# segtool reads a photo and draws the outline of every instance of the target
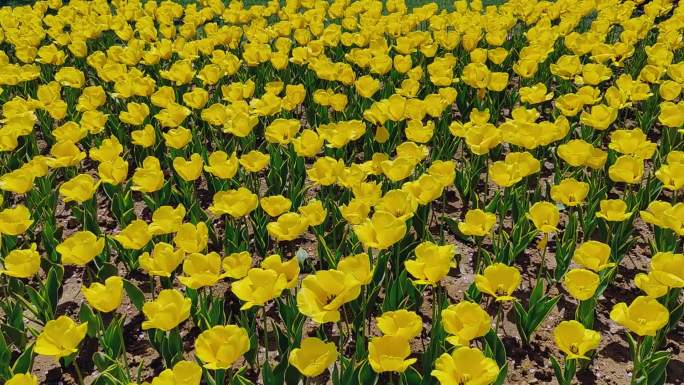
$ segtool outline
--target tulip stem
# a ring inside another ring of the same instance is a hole
[[[119,334],[121,344],[122,354],[123,361],[126,369],[125,372],[129,380],[131,380],[132,379],[128,360],[123,329],[123,319],[122,321],[122,327]]]
[[[263,334],[265,354],[265,360],[264,365],[268,367],[269,367],[269,355],[268,336],[268,332],[267,327],[268,329],[267,316],[265,306],[262,306],[263,329]]]
[[[75,370],[77,376],[77,380],[79,385],[84,385],[83,377],[82,375],[76,358],[75,357],[72,363]]]

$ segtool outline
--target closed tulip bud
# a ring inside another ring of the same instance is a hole
[[[592,298],[600,283],[599,275],[590,270],[582,269],[573,269],[565,274],[563,284],[566,289],[574,298],[580,301],[584,301]]]
[[[224,326],[215,326],[202,332],[195,341],[195,354],[204,363],[204,367],[211,370],[228,369],[243,355],[250,350],[250,340],[247,332],[245,329],[235,325],[226,325]]]
[[[554,330],[554,340],[557,346],[562,352],[566,354],[567,359],[589,359],[585,354],[589,351],[598,348],[601,340],[600,334],[594,330],[586,329],[580,322],[573,320],[568,321],[562,321]]]
[[[180,291],[173,289],[166,289],[161,291],[155,300],[145,303],[142,310],[146,318],[142,325],[142,330],[153,329],[159,329],[165,331],[169,331],[177,326],[184,321],[190,316],[191,300],[183,296]]]
[[[446,245],[440,246],[428,241],[418,245],[415,249],[416,260],[412,259],[405,261],[406,270],[415,278],[414,283],[418,284],[437,285],[440,280],[446,276],[451,268],[455,266],[453,258],[456,253],[456,249],[454,245]]]
[[[106,279],[104,285],[100,283],[93,283],[88,287],[82,286],[81,290],[85,298],[90,306],[101,312],[106,313],[116,310],[120,305],[122,301],[123,291],[123,281],[121,277],[113,276]]]
[[[85,336],[87,329],[87,322],[78,325],[70,318],[66,316],[61,316],[56,319],[48,321],[37,338],[34,348],[36,354],[55,357],[57,359],[70,355],[78,351],[78,346]]]
[[[208,209],[211,214],[216,216],[226,214],[230,215],[235,218],[239,218],[248,214],[258,206],[258,196],[242,186],[236,190],[220,191],[215,194],[213,199],[213,203]]]
[[[224,276],[235,279],[241,279],[247,276],[248,272],[251,268],[252,264],[252,258],[249,252],[245,251],[233,253],[225,257],[222,261],[222,267],[224,271]]]
[[[656,332],[665,326],[669,320],[669,310],[655,299],[643,296],[639,296],[628,306],[626,303],[622,302],[615,305],[610,313],[610,319],[640,336],[655,336]]]
[[[31,218],[31,214],[26,206],[20,204],[12,208],[7,208],[1,211],[0,212],[0,234],[4,234],[14,236],[24,233],[34,222]]]
[[[278,297],[287,286],[287,280],[285,275],[269,269],[253,268],[248,271],[247,276],[232,284],[232,291],[239,299],[245,302],[242,306],[240,310],[246,310],[256,306],[262,306],[267,302]]]
[[[36,250],[36,245],[34,242],[29,249],[16,249],[9,252],[4,259],[4,266],[0,270],[0,274],[5,274],[5,275],[17,278],[30,278],[36,274],[40,267],[40,263],[41,259],[40,255]]]
[[[307,377],[315,377],[320,375],[336,361],[338,354],[334,343],[330,342],[326,343],[316,337],[303,338],[300,348],[296,348],[291,351],[288,359],[289,363],[296,368],[302,374]]]
[[[174,244],[186,253],[200,253],[207,248],[208,240],[208,228],[204,222],[200,222],[196,225],[189,223],[183,224],[174,236]]]
[[[148,225],[145,221],[137,219],[133,221],[128,225],[118,234],[112,237],[113,239],[120,243],[125,249],[138,250],[144,247],[151,240],[152,236],[149,231]]]
[[[100,238],[88,231],[80,231],[74,233],[66,239],[56,246],[56,250],[61,256],[61,262],[65,265],[71,265],[84,266],[102,252],[104,248],[105,242],[104,238]]]
[[[384,335],[400,337],[409,340],[421,334],[423,324],[420,316],[415,313],[404,309],[399,310],[395,311],[384,312],[381,316],[376,318],[378,328]]]
[[[484,336],[491,328],[491,318],[488,313],[475,303],[467,301],[463,301],[457,304],[449,306],[441,311],[441,317],[445,331],[451,335],[446,340],[454,346],[468,345],[470,341],[476,338]]]
[[[174,251],[173,246],[165,242],[155,243],[152,253],[145,252],[139,256],[139,262],[142,269],[146,271],[149,275],[165,277],[170,277],[172,273],[176,270],[183,260],[185,256],[184,252],[179,249]]]
[[[497,377],[499,373],[499,368],[494,359],[485,356],[479,349],[464,346],[454,350],[451,354],[447,353],[443,353],[435,362],[435,369],[431,372],[432,376],[436,377],[441,385],[462,384],[491,384]]]
[[[401,337],[391,336],[384,336],[380,337],[375,337],[370,340],[368,347],[368,359],[372,369],[377,373],[388,372],[397,372],[402,373],[411,365],[416,362],[416,358],[408,358],[411,352],[408,340]]]
[[[99,181],[96,182],[89,174],[80,174],[64,183],[59,187],[59,192],[65,202],[76,201],[74,202],[82,203],[92,198],[100,183]]]
[[[517,268],[500,263],[496,263],[487,267],[482,274],[476,275],[475,280],[476,287],[482,292],[494,296],[497,301],[510,301],[516,299],[511,294],[516,290],[520,283],[521,277],[520,272]]]

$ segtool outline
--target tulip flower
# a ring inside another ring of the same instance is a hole
[[[245,302],[242,306],[240,310],[246,310],[256,306],[262,306],[267,302],[279,296],[287,285],[287,280],[284,274],[279,273],[273,270],[256,268],[253,268],[248,271],[247,276],[232,284],[232,291],[239,299]]]
[[[664,327],[669,321],[669,310],[655,299],[643,296],[639,296],[628,306],[626,303],[622,302],[615,305],[610,313],[611,320],[625,327],[630,331],[635,333],[640,336],[655,336],[656,332]]]
[[[7,380],[6,385],[39,385],[38,377],[30,373],[16,373],[11,378]]]
[[[62,264],[66,265],[71,264],[79,266],[83,266],[88,263],[103,251],[105,243],[104,238],[100,238],[88,231],[80,231],[74,233],[57,245],[56,250],[61,256]]]
[[[243,217],[248,214],[256,208],[258,204],[258,196],[242,186],[236,190],[220,191],[215,194],[213,198],[213,204],[208,209],[213,216],[227,214],[235,218]]]
[[[627,212],[627,205],[625,201],[618,199],[608,199],[606,200],[600,200],[600,211],[596,212],[596,216],[610,222],[621,222],[630,218],[633,212]]]
[[[552,233],[557,231],[557,226],[560,220],[560,215],[558,210],[555,205],[549,202],[537,202],[529,208],[529,212],[525,216],[532,221],[537,229],[538,230],[545,234]]]
[[[461,347],[454,350],[451,354],[443,353],[435,362],[435,369],[431,372],[432,376],[436,377],[441,385],[462,384],[490,384],[495,380],[499,373],[499,368],[493,359],[485,356],[478,348]]]
[[[147,252],[142,253],[139,258],[140,267],[149,274],[154,276],[169,277],[179,266],[185,257],[185,253],[179,249],[174,251],[173,245],[164,242],[160,242],[155,244],[151,253]]]
[[[476,275],[475,280],[476,287],[482,292],[494,296],[497,301],[510,301],[516,299],[512,295],[513,291],[519,286],[521,278],[520,272],[517,268],[500,263],[496,263],[485,268],[483,274]]]
[[[303,279],[300,290],[297,293],[297,305],[300,313],[312,318],[316,322],[320,324],[339,321],[340,317],[340,313],[339,309],[342,305],[355,299],[360,295],[360,284],[353,275],[336,270],[320,270],[315,273],[307,276]]]
[[[224,271],[224,276],[229,277],[235,279],[241,279],[247,276],[248,272],[251,268],[252,264],[252,258],[249,252],[244,251],[240,252],[232,253],[224,258],[223,257],[222,263],[222,267]]]
[[[388,372],[397,372],[402,373],[411,365],[416,362],[416,358],[408,358],[411,352],[408,340],[401,337],[393,336],[384,336],[380,337],[375,337],[370,340],[368,347],[368,359],[372,369],[377,373]]]
[[[173,289],[165,289],[160,292],[155,300],[145,303],[142,310],[146,318],[142,325],[142,330],[153,329],[159,329],[165,331],[169,331],[177,326],[184,321],[190,316],[191,300],[183,296],[180,291]]]
[[[111,312],[117,309],[121,304],[123,293],[123,281],[121,277],[113,276],[106,279],[104,285],[96,282],[90,285],[90,287],[82,286],[81,290],[89,305],[99,311],[105,313]]]
[[[78,325],[70,318],[66,316],[61,316],[56,319],[48,321],[39,335],[36,340],[34,350],[37,354],[55,357],[57,359],[70,355],[78,351],[78,346],[85,336],[87,331],[87,322]]]
[[[668,252],[657,252],[652,258],[650,263],[651,273],[653,277],[663,284],[671,288],[680,288],[684,287],[684,254]]]
[[[149,231],[148,225],[144,220],[136,219],[127,226],[118,234],[112,237],[113,239],[120,243],[125,249],[138,250],[144,247],[151,240],[152,236]]]
[[[80,203],[82,203],[92,198],[100,182],[96,182],[89,174],[80,174],[79,175],[62,184],[59,189],[59,193],[63,198],[64,202],[69,202],[74,201]]]
[[[291,205],[291,200],[281,195],[273,195],[275,196],[263,197],[258,201],[261,207],[269,216],[273,217],[277,217],[282,214],[286,212],[290,209]]]
[[[367,253],[361,253],[345,257],[339,260],[336,269],[353,277],[361,285],[368,285],[372,280],[374,269],[372,269],[370,259]]]
[[[399,309],[401,310],[384,312],[381,316],[376,318],[377,326],[384,335],[400,337],[404,339],[409,340],[421,334],[423,325],[421,317],[414,312],[403,309]]]
[[[565,178],[558,184],[551,187],[551,197],[554,201],[562,203],[566,206],[574,207],[584,202],[589,191],[589,187],[588,183],[580,182],[573,178]]]
[[[180,361],[173,366],[173,368],[169,368],[164,370],[156,377],[152,380],[151,385],[200,385],[202,377],[202,369],[198,364],[193,361]]]
[[[435,285],[448,274],[449,270],[454,267],[454,263],[453,259],[456,253],[456,247],[453,245],[447,245],[439,246],[431,242],[427,241],[418,245],[415,250],[416,260],[409,259],[404,263],[407,271],[415,278],[414,283],[421,284]]]
[[[31,214],[26,206],[20,204],[12,208],[6,208],[0,212],[0,234],[4,234],[14,236],[22,234],[35,222],[31,218]]]
[[[184,275],[178,277],[179,281],[184,285],[190,288],[195,289],[216,284],[221,277],[221,259],[218,253],[212,252],[205,254],[197,252],[189,255],[183,260],[183,271]]]
[[[479,209],[472,209],[466,213],[464,221],[458,223],[458,229],[465,235],[482,237],[490,234],[494,225],[496,222],[496,218],[495,214],[489,213]]]
[[[178,232],[182,226],[186,211],[185,207],[181,204],[179,204],[174,208],[171,206],[160,206],[152,213],[152,221],[147,228],[151,235],[160,235],[174,233]]]
[[[184,223],[175,234],[173,240],[176,247],[182,250],[186,253],[200,253],[206,250],[208,242],[208,228],[204,222],[199,222],[196,226],[191,223]]]
[[[306,377],[315,377],[320,375],[336,361],[338,354],[335,344],[331,342],[327,343],[315,337],[311,337],[302,339],[301,347],[293,349],[289,355],[288,362]]]
[[[8,276],[19,278],[31,278],[37,273],[40,268],[41,256],[36,250],[36,244],[34,243],[27,249],[14,249],[7,254],[4,259],[4,267],[0,269],[0,274],[4,274]]]
[[[573,269],[565,274],[563,284],[566,289],[574,298],[580,301],[584,301],[593,297],[595,292],[599,285],[600,281],[599,275],[590,270],[582,269]]]
[[[300,206],[298,210],[299,214],[303,216],[307,222],[309,226],[317,226],[322,224],[326,220],[327,211],[320,200],[310,200],[306,205]]]
[[[132,178],[133,184],[132,189],[138,191],[149,193],[157,191],[163,187],[164,181],[164,175],[161,169],[160,162],[156,157],[148,156],[143,160],[142,167],[137,167]]]
[[[593,241],[588,241],[581,244],[576,248],[572,257],[572,261],[586,268],[598,273],[602,270],[615,266],[615,263],[610,262],[611,249],[609,245],[601,242],[591,240]]]
[[[215,151],[210,154],[208,158],[208,164],[204,166],[204,170],[216,177],[222,179],[230,179],[234,177],[237,172],[239,164],[236,152],[233,152],[230,157],[224,151]]]
[[[250,350],[250,341],[247,330],[235,325],[226,325],[224,326],[215,326],[202,332],[195,341],[195,354],[204,364],[205,368],[213,370],[230,368],[236,360]]]
[[[554,330],[554,340],[558,348],[566,355],[568,359],[590,359],[585,355],[588,351],[596,349],[599,345],[601,338],[600,334],[594,330],[586,329],[580,322],[573,320],[568,321],[562,321]]]
[[[467,346],[471,340],[485,335],[491,328],[491,318],[487,312],[481,308],[479,304],[467,301],[462,301],[457,304],[449,306],[441,311],[441,317],[444,329],[450,336],[445,340],[455,346]]]
[[[383,250],[388,248],[403,238],[407,230],[406,225],[402,220],[398,219],[388,212],[380,211],[376,211],[371,219],[367,219],[361,224],[353,227],[354,232],[365,247]]]

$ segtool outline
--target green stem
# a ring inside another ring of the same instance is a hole
[[[72,363],[72,364],[76,372],[78,385],[84,385],[83,377],[82,375],[78,364],[76,359],[75,357]]]

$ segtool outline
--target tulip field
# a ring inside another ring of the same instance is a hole
[[[643,385],[682,384],[684,377],[684,9],[676,0],[512,0],[508,1],[304,0],[245,1],[237,0],[40,0],[0,6],[0,385],[401,385],[576,384]]]

